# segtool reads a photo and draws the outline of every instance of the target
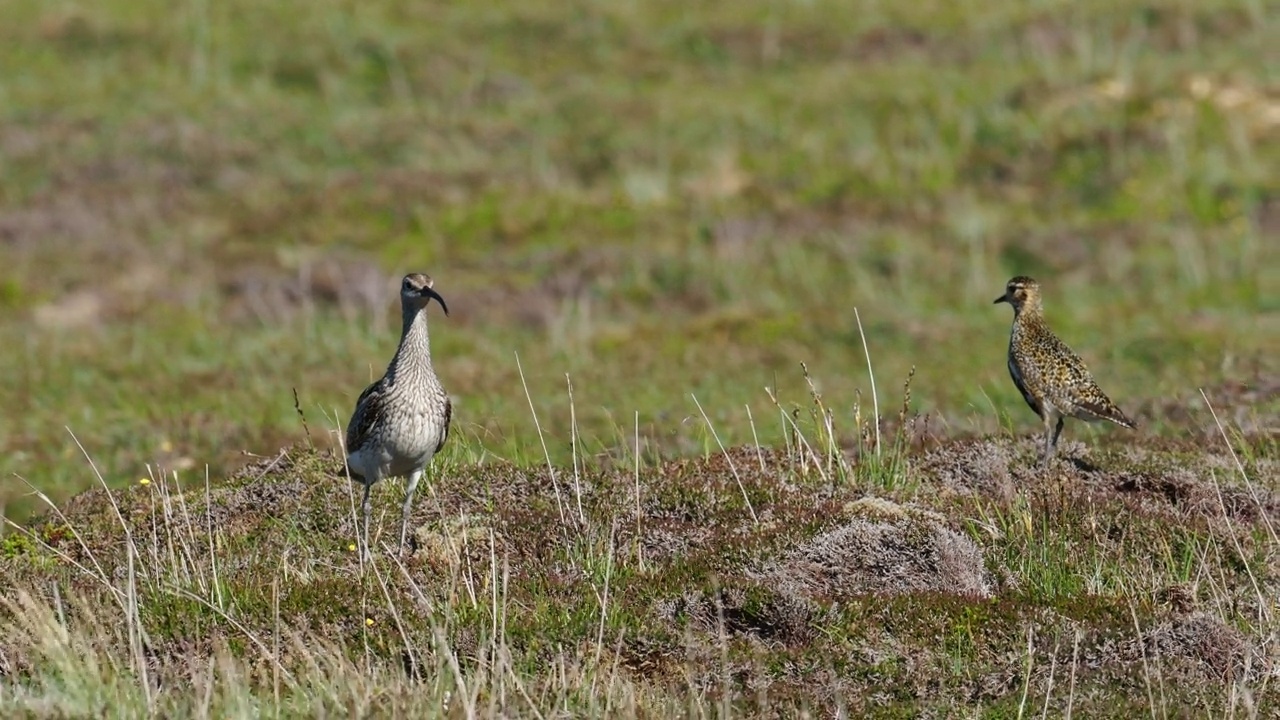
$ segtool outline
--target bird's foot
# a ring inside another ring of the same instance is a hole
[[[412,557],[416,549],[416,542],[411,538],[407,538],[399,547],[399,552],[401,557]]]

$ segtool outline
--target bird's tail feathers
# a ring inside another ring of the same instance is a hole
[[[1077,417],[1090,422],[1106,420],[1133,430],[1137,427],[1137,423],[1124,414],[1119,408],[1113,405],[1093,402],[1079,402]]]

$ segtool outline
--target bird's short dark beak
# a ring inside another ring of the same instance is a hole
[[[446,302],[440,294],[430,287],[427,287],[422,289],[422,294],[431,299],[435,299],[441,306],[447,316],[449,313]]]
[[[1009,298],[1007,293],[994,300],[993,304],[998,304],[1002,302],[1009,302]]]

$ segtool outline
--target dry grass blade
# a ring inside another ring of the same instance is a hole
[[[1280,539],[1274,526],[1271,516],[1248,475],[1240,458],[1229,438],[1213,404],[1204,390],[1200,387],[1199,391],[1213,418],[1220,436],[1233,461],[1240,476],[1250,494],[1251,498],[1260,511],[1260,515],[1267,528],[1273,543],[1280,544]]]
[[[1274,612],[1272,604],[1267,601],[1266,596],[1253,570],[1248,562],[1244,562],[1243,566],[1256,597],[1258,610],[1264,623],[1268,624]],[[1235,524],[1228,509],[1216,471],[1208,473],[1212,480],[1220,514],[1226,524],[1233,529]],[[1267,510],[1258,499],[1248,478],[1244,476],[1244,480],[1249,489],[1251,497],[1258,506],[1275,542],[1275,535],[1270,523]],[[1240,559],[1248,558],[1237,534],[1234,530],[1227,535]],[[1243,467],[1236,456],[1232,448],[1231,454],[1240,472],[1244,475]],[[1202,395],[1208,405],[1208,399],[1201,390]],[[1214,413],[1215,422],[1219,421],[1215,412]],[[1211,403],[1208,408],[1213,412]],[[1218,423],[1219,431],[1223,427]]]
[[[693,400],[723,455],[729,467],[753,521],[758,524],[759,520],[731,456],[721,440],[705,411],[695,396],[691,394]]]
[[[518,352],[515,358],[522,386],[541,446],[549,476],[552,482],[565,542],[568,543],[568,519],[564,508],[556,472],[536,410],[524,374]]]
[[[878,402],[878,397],[869,349],[857,307],[854,307],[855,318],[863,348],[872,392],[873,402],[875,445],[875,452],[878,458],[881,452],[880,429],[880,417]]]

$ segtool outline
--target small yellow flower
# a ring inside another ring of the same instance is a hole
[[[143,486],[146,486],[150,484],[150,479],[146,477],[144,477],[139,479],[139,484]]]
[[[371,618],[366,618],[365,622],[366,626],[371,627],[373,626],[375,621]]]
[[[354,552],[357,548],[356,544],[354,543],[350,543],[347,547],[348,551]]]

